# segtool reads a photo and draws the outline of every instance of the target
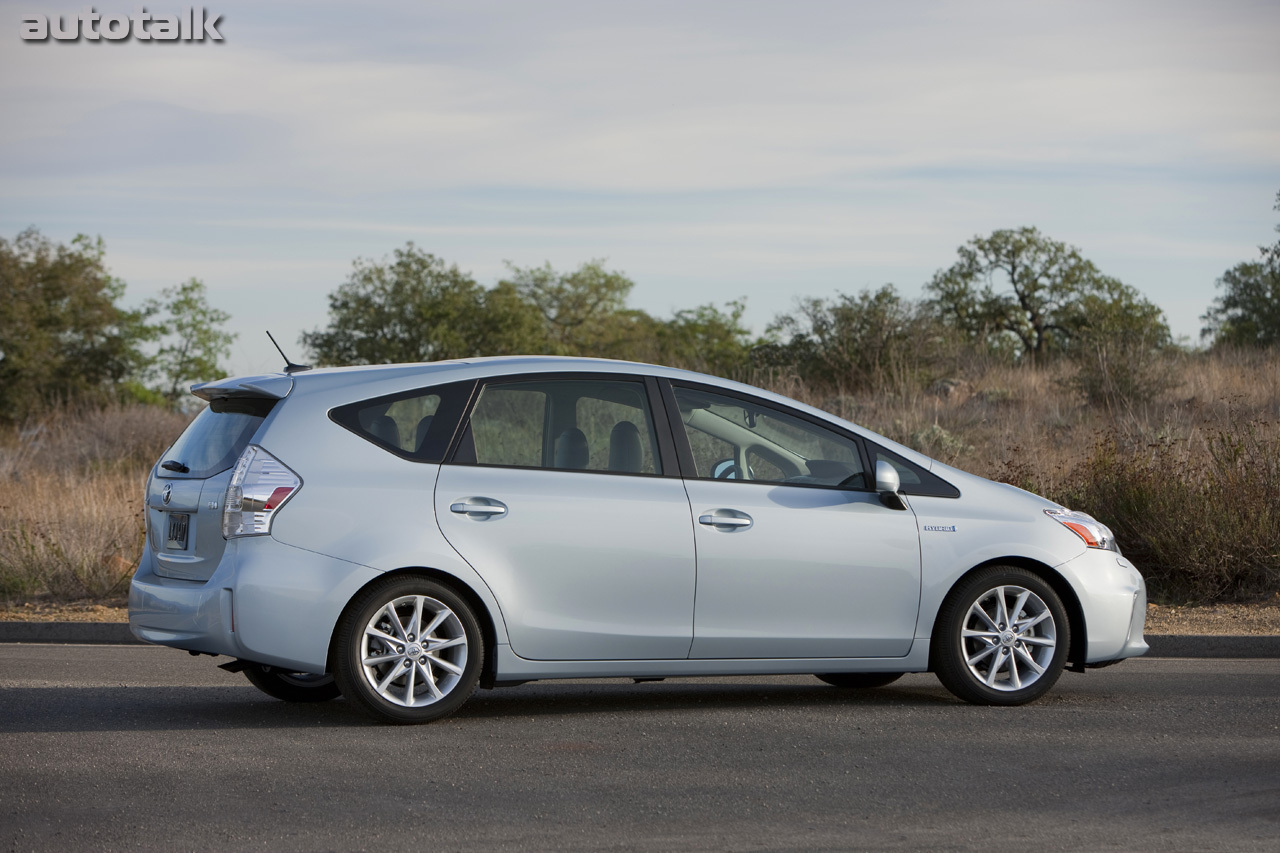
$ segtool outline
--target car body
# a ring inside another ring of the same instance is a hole
[[[968,701],[1014,705],[1040,696],[1067,665],[1078,670],[1142,654],[1146,586],[1103,525],[1033,494],[963,472],[820,410],[751,386],[666,367],[594,359],[502,357],[407,365],[320,369],[228,379],[192,387],[209,404],[154,469],[147,483],[147,542],[130,590],[130,628],[143,641],[236,659],[231,664],[272,695],[302,700],[345,695],[376,716],[394,722],[423,722],[454,710],[478,684],[489,687],[549,678],[690,676],[811,673],[842,687],[877,686],[907,672],[932,671]]]

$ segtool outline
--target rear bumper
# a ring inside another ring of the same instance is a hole
[[[236,657],[307,672],[326,672],[329,644],[340,613],[357,590],[381,574],[374,569],[290,546],[266,536],[231,540],[208,582],[177,580],[156,575],[149,545],[145,550],[130,587],[129,614],[131,632],[142,641],[188,650]]]

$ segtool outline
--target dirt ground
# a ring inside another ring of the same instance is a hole
[[[1201,606],[1148,605],[1146,633],[1172,635],[1280,635],[1280,593],[1268,601],[1254,604],[1225,604]],[[44,601],[28,602],[0,602],[0,621],[45,622],[127,622],[127,602],[121,600],[104,603],[88,601],[57,603]]]

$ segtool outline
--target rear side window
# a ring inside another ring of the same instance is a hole
[[[474,382],[458,382],[361,401],[336,408],[329,413],[332,420],[363,438],[395,454],[414,461],[437,463],[443,459],[473,387]]]
[[[558,379],[486,384],[479,395],[453,461],[457,463],[626,474],[661,474],[655,431],[644,384],[634,380]]]
[[[177,461],[188,468],[189,472],[179,473],[160,469],[157,474],[163,478],[204,479],[231,468],[277,401],[273,399],[242,398],[238,399],[216,399],[198,415],[166,453],[161,461]]]

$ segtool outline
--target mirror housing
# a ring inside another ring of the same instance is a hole
[[[882,503],[889,508],[899,510],[907,510],[907,503],[899,493],[901,486],[900,477],[896,469],[887,461],[882,459],[876,462],[875,473],[875,488],[879,495]]]

